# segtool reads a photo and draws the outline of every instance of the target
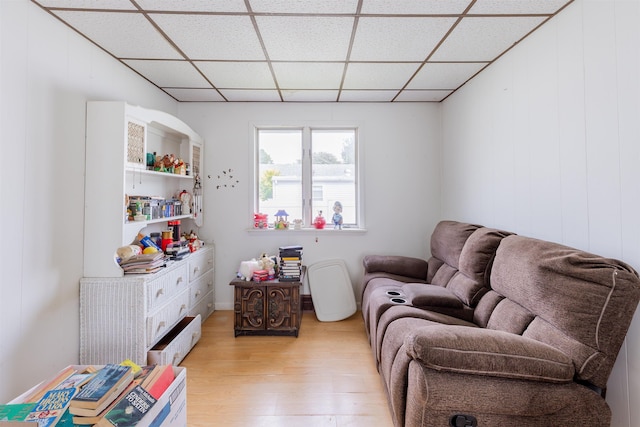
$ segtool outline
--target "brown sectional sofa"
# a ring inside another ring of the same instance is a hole
[[[607,381],[640,298],[640,279],[635,270],[623,262],[598,256],[561,245],[482,226],[452,221],[441,221],[431,235],[431,257],[427,260],[398,256],[366,256],[363,261],[365,270],[362,300],[362,311],[372,350],[387,393],[395,427],[412,426],[560,426],[573,425],[601,427],[610,425],[611,414],[603,396]]]

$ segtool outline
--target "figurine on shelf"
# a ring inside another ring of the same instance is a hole
[[[274,228],[277,229],[288,229],[289,225],[288,218],[288,213],[284,210],[280,210],[275,214],[276,220],[274,223]]]
[[[318,229],[324,229],[326,222],[325,218],[322,216],[322,212],[321,209],[318,213],[318,216],[314,219],[313,223],[315,228]]]
[[[332,219],[332,221],[334,225],[334,229],[342,229],[343,220],[342,213],[343,208],[341,202],[337,201],[334,204],[333,209],[334,213]]]

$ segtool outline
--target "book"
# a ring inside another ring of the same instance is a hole
[[[33,409],[36,405],[36,402],[32,402],[28,403],[22,403],[8,404],[0,405],[0,421],[24,421],[25,419]]]
[[[153,372],[149,377],[148,381],[143,382],[142,387],[146,389],[154,398],[159,399],[171,384],[175,377],[172,365],[157,365],[154,369],[155,375]]]
[[[68,366],[57,374],[55,377],[48,382],[44,383],[39,386],[30,394],[25,397],[22,401],[23,403],[38,402],[43,396],[47,391],[57,388],[62,382],[72,375],[76,374],[77,370],[71,366]]]
[[[121,398],[116,405],[114,405],[96,425],[98,427],[127,427],[136,426],[157,401],[150,393],[139,385],[137,385]]]
[[[99,409],[102,410],[133,380],[132,367],[113,364],[107,364],[95,374],[95,375],[78,393],[73,399],[71,403],[71,408],[83,408],[95,410]]]
[[[27,422],[37,422],[38,427],[50,427],[55,426],[66,411],[72,399],[79,390],[76,388],[72,387],[70,388],[50,390],[44,394],[24,420]]]
[[[137,365],[140,369],[132,382],[103,410],[99,413],[95,415],[88,415],[72,414],[74,412],[87,413],[78,409],[70,408],[68,412],[72,415],[72,421],[74,425],[92,425],[96,424],[105,416],[107,412],[115,406],[124,395],[130,391],[136,386],[142,383],[152,372],[155,366],[153,365],[139,366]]]

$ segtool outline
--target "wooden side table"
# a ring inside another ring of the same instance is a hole
[[[235,279],[231,281],[229,285],[234,286],[234,326],[235,336],[242,335],[289,335],[297,337],[299,332],[302,315],[301,288],[304,278],[304,268],[299,281],[285,281],[274,280],[258,282]]]

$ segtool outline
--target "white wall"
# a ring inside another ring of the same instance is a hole
[[[625,0],[609,1],[577,0],[562,13],[443,103],[442,193],[443,217],[467,220],[561,243],[621,259],[640,269],[640,166],[640,2]],[[613,409],[613,427],[636,426],[640,415],[640,323],[637,315],[610,379],[607,400]]]
[[[233,309],[232,289],[229,285],[241,261],[257,257],[263,252],[275,255],[279,246],[297,244],[304,246],[304,263],[309,264],[322,260],[340,258],[345,260],[359,301],[362,272],[362,256],[368,253],[386,253],[425,256],[429,253],[428,237],[439,218],[439,170],[440,106],[435,104],[272,104],[268,103],[210,104],[180,104],[178,115],[205,139],[205,172],[212,178],[204,177],[205,199],[204,225],[199,236],[216,244],[216,309]],[[367,232],[363,234],[327,231],[313,232],[278,231],[252,233],[246,231],[252,214],[250,172],[252,152],[252,124],[347,124],[359,126],[359,141],[363,167],[364,209]],[[218,182],[217,176],[230,168],[239,182],[236,187],[216,189]]]
[[[78,362],[79,346],[79,279],[82,274],[85,102],[90,99],[118,99],[176,114],[176,102],[27,0],[0,0],[0,137],[2,141],[1,194],[2,251],[0,258],[0,402],[5,402],[25,389],[69,364]]]

